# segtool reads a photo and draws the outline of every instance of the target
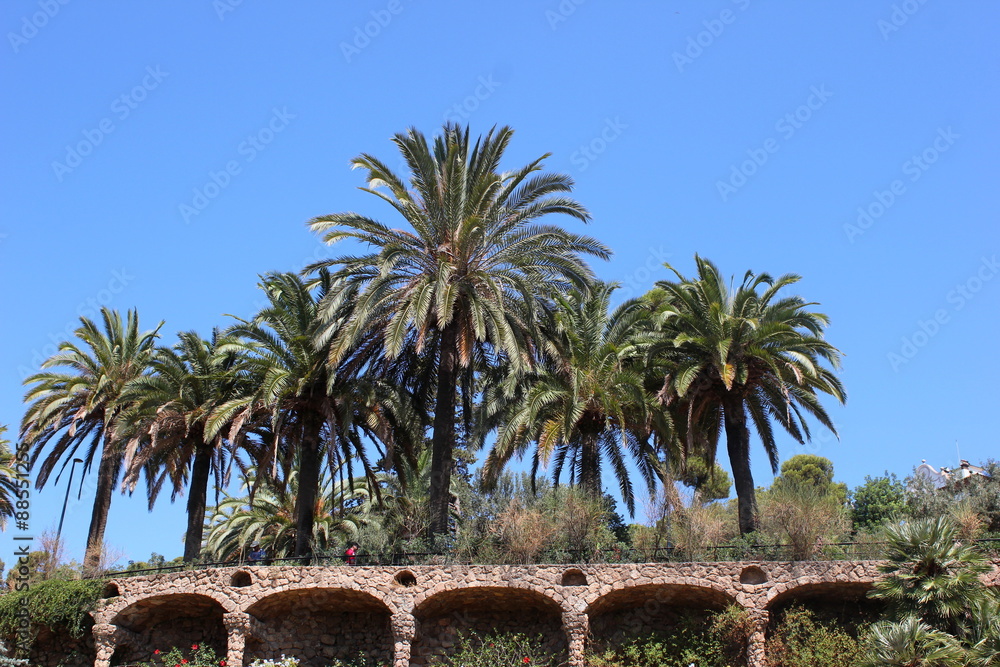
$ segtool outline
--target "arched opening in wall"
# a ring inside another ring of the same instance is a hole
[[[44,667],[63,665],[92,665],[96,659],[96,651],[94,639],[92,632],[93,621],[88,619],[80,637],[73,637],[63,628],[52,629],[40,626],[28,657],[30,665],[36,665]],[[13,647],[13,640],[9,645]]]
[[[251,576],[248,572],[240,570],[233,574],[230,581],[230,585],[233,587],[245,587],[250,586],[252,582]]]
[[[693,637],[712,642],[716,634],[712,629],[716,615],[735,603],[734,599],[725,593],[708,587],[680,584],[649,584],[615,590],[595,600],[588,608],[592,646],[597,651],[620,651],[628,644],[651,636],[665,640],[683,633],[689,641]],[[745,647],[741,642],[725,648],[735,661]]]
[[[127,664],[152,661],[155,650],[166,651],[173,647],[188,647],[195,644],[212,646],[217,655],[225,656],[227,635],[223,620],[224,609],[219,602],[208,596],[191,593],[161,594],[141,599],[119,612],[111,622],[139,634],[138,646],[132,646],[127,660]]]
[[[764,570],[757,566],[748,566],[742,570],[739,579],[741,584],[748,585],[758,585],[767,583],[768,577]]]
[[[770,601],[767,606],[770,616],[767,634],[769,645],[781,642],[781,637],[791,632],[803,622],[818,623],[832,630],[843,631],[856,640],[864,625],[878,619],[884,611],[884,603],[867,598],[867,594],[871,587],[871,583],[845,582],[827,582],[802,585],[783,592]]]
[[[585,573],[578,569],[574,568],[570,568],[563,573],[561,582],[563,586],[588,586],[588,581]]]
[[[474,633],[482,638],[495,633],[521,633],[533,638],[541,635],[542,649],[557,658],[556,662],[562,664],[567,658],[567,640],[562,628],[562,607],[552,599],[536,591],[503,587],[469,587],[445,591],[433,595],[418,604],[414,611],[418,629],[411,652],[411,666],[416,667],[429,665],[433,657],[444,658],[453,655],[459,649],[462,638]]]
[[[390,623],[391,611],[382,601],[370,594],[355,590],[338,588],[305,588],[276,593],[263,598],[249,607],[246,611],[262,623],[264,641],[248,641],[245,651],[245,665],[255,660],[279,660],[282,654],[299,657],[301,667],[325,667],[337,660],[348,662],[363,654],[370,664],[392,664],[394,643]]]
[[[411,587],[416,586],[417,582],[415,575],[411,572],[407,570],[402,570],[395,575],[394,580],[397,584],[406,587]]]
[[[102,599],[107,599],[119,596],[120,592],[119,588],[117,584],[113,582],[108,582],[105,586],[102,592]]]

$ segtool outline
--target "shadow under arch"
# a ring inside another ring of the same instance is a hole
[[[450,656],[457,650],[460,636],[473,632],[482,637],[499,632],[517,632],[533,637],[541,635],[543,648],[563,661],[567,658],[567,641],[562,626],[563,607],[554,599],[538,591],[529,588],[486,586],[453,588],[430,595],[417,604],[413,613],[417,621],[417,632],[411,653],[411,665],[418,666],[427,665],[433,655],[440,658]]]
[[[859,626],[878,619],[884,611],[884,605],[881,601],[870,599],[867,595],[874,585],[870,582],[819,582],[799,585],[777,594],[767,602],[766,608],[770,613],[767,636],[772,636],[790,608],[801,607],[811,612],[816,620],[825,623],[834,623],[855,634]]]
[[[391,610],[383,601],[371,594],[349,588],[327,587],[304,587],[268,594],[245,609],[256,621],[245,646],[245,665],[256,659],[279,660],[282,654],[302,657],[301,666],[306,667],[324,667],[337,660],[350,661],[362,654],[374,664],[392,664],[394,645],[390,622]]]
[[[599,646],[615,646],[633,637],[656,632],[666,632],[682,626],[706,627],[711,616],[729,606],[737,603],[733,597],[717,589],[702,585],[678,583],[646,584],[616,589],[594,600],[586,609],[590,622],[590,631],[594,642]]]
[[[156,649],[165,652],[174,647],[185,648],[195,644],[211,646],[220,658],[226,656],[227,634],[223,621],[225,610],[219,601],[210,596],[194,593],[165,593],[142,598],[127,605],[115,614],[110,621],[139,635],[139,646],[129,645],[117,647],[115,658],[125,664],[152,660]]]

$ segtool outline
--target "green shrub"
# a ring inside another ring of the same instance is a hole
[[[459,635],[458,650],[450,657],[435,656],[431,661],[431,666],[468,667],[522,667],[526,665],[556,667],[561,664],[559,658],[542,649],[542,636],[530,636],[520,633],[498,632],[481,637],[473,631]]]
[[[93,610],[101,595],[105,581],[101,580],[62,580],[54,579],[33,584],[29,590],[11,592],[0,597],[0,637],[13,638],[18,629],[19,619],[18,612],[22,607],[22,600],[26,600],[26,606],[30,611],[30,632],[34,635],[40,627],[47,627],[55,631],[62,631],[75,638],[81,637],[89,630],[91,619],[89,612]]]
[[[688,667],[693,664],[699,667],[728,667],[745,664],[746,644],[750,628],[748,611],[733,606],[713,616],[708,623],[693,617],[685,617],[674,629],[634,637],[616,646],[590,652],[586,657],[587,667]]]
[[[171,667],[177,665],[183,665],[187,667],[224,667],[226,661],[218,658],[213,648],[206,644],[192,644],[189,650],[174,647],[165,653],[158,649],[154,649],[154,659],[148,663],[139,663],[147,667]]]
[[[801,607],[790,607],[784,614],[767,644],[767,654],[771,667],[854,667],[860,663],[864,655],[861,643],[848,629],[833,621],[825,622],[818,621],[813,611]]]

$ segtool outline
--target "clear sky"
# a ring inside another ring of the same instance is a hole
[[[797,291],[833,319],[827,338],[843,351],[847,406],[830,405],[841,439],[823,435],[808,449],[782,439],[781,459],[809,450],[834,460],[837,477],[852,487],[887,469],[904,476],[923,458],[937,466],[996,457],[1000,247],[997,220],[1000,93],[999,5],[969,0],[808,2],[745,0],[610,2],[591,0],[476,2],[394,0],[276,3],[242,0],[189,3],[96,3],[66,0],[9,0],[0,7],[3,104],[0,245],[3,325],[0,349],[0,422],[16,427],[23,413],[21,380],[102,305],[137,309],[147,328],[164,319],[165,344],[179,330],[209,331],[253,312],[260,301],[256,276],[271,270],[291,270],[344,249],[323,247],[304,225],[309,217],[351,209],[391,220],[389,209],[358,190],[363,174],[349,170],[349,160],[364,150],[399,164],[388,138],[412,125],[431,135],[447,120],[471,123],[473,134],[507,123],[517,130],[506,164],[512,168],[550,151],[547,168],[574,176],[576,197],[594,213],[588,232],[614,248],[614,259],[595,267],[601,278],[623,282],[623,295],[637,295],[667,276],[664,260],[690,275],[697,252],[739,277],[747,270],[802,274]],[[134,559],[182,553],[183,498],[173,507],[165,497],[150,515],[141,488],[133,498],[114,497],[106,538]],[[71,557],[82,558],[97,466],[77,502],[71,502],[64,531]],[[33,496],[32,533],[55,527],[66,479]],[[763,450],[754,442],[754,472],[759,485],[772,481]],[[11,530],[0,537],[0,558],[11,563]]]

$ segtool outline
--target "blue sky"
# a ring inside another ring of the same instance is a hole
[[[225,314],[250,316],[260,302],[256,276],[271,270],[293,270],[343,249],[321,246],[303,223],[313,216],[352,209],[390,220],[388,209],[358,190],[363,174],[349,170],[349,160],[364,150],[398,163],[388,137],[411,126],[432,134],[447,120],[470,123],[475,134],[504,123],[518,131],[507,155],[511,168],[551,151],[546,168],[574,176],[576,197],[594,214],[587,231],[613,248],[614,259],[594,266],[601,278],[623,282],[622,295],[636,295],[667,275],[664,260],[691,274],[695,252],[712,259],[726,272],[801,273],[798,291],[833,319],[827,338],[843,351],[847,406],[829,405],[842,438],[823,435],[809,448],[781,441],[781,459],[809,450],[834,460],[838,478],[852,487],[886,469],[905,475],[923,458],[938,466],[997,456],[990,415],[997,409],[1000,244],[996,181],[1000,151],[997,26],[1000,6],[967,0],[848,3],[743,0],[607,3],[590,0],[422,3],[411,0],[282,3],[228,0],[197,3],[89,3],[67,0],[9,0],[1,8],[4,107],[0,236],[0,297],[5,315],[0,360],[0,422],[16,427],[22,416],[22,379],[100,305],[137,310],[148,328],[164,319],[165,343],[179,330],[209,331],[232,321]],[[133,559],[182,553],[183,500],[173,507],[165,497],[150,515],[141,493],[113,500],[106,539]],[[68,511],[65,531],[70,557],[82,558],[93,493],[92,477]],[[56,526],[66,480],[33,496],[31,534]],[[772,479],[762,450],[755,444],[754,477],[765,486]]]

